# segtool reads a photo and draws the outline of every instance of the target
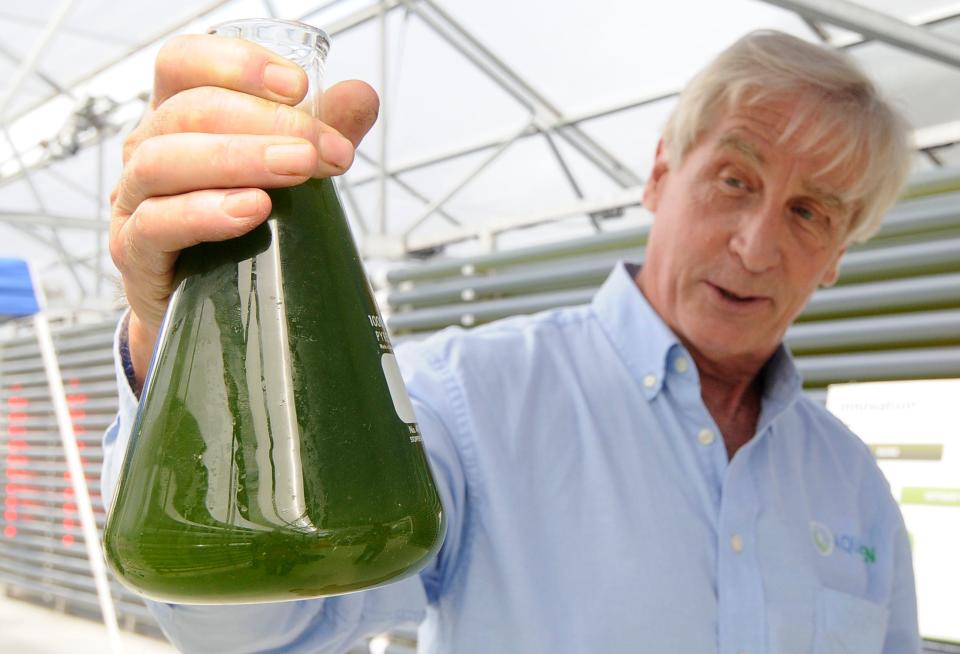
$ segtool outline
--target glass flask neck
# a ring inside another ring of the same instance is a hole
[[[319,100],[321,92],[325,61],[330,45],[328,35],[322,30],[302,22],[274,19],[245,19],[221,23],[208,29],[208,33],[217,35],[244,39],[262,46],[298,65],[308,74],[308,90],[304,98],[296,107],[319,118]]]

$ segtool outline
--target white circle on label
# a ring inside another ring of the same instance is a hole
[[[381,357],[381,363],[383,371],[391,396],[395,410],[400,420],[406,423],[415,423],[416,419],[413,407],[408,396],[396,358],[393,353],[383,353]]]

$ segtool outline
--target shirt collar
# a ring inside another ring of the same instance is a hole
[[[602,327],[625,363],[639,383],[646,397],[650,400],[659,393],[663,385],[669,351],[674,346],[679,344],[678,339],[649,304],[636,284],[630,269],[636,267],[619,260],[613,270],[594,297],[592,305]]]
[[[645,298],[633,278],[639,266],[619,260],[593,299],[592,306],[602,328],[639,384],[648,400],[654,398],[662,389],[671,357],[671,350],[683,350],[682,344]],[[801,380],[792,356],[781,343],[765,367],[764,413],[769,415],[760,417],[762,423],[784,409],[798,397],[802,390]]]

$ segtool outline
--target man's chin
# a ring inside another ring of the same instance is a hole
[[[694,354],[698,358],[722,367],[733,366],[737,368],[759,368],[777,348],[778,343],[770,344],[769,338],[751,337],[749,325],[733,325],[726,323],[715,325],[702,323],[684,335],[680,335],[681,339]]]

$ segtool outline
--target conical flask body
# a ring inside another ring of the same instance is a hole
[[[436,553],[443,535],[443,514],[410,403],[332,181],[312,180],[297,187],[270,191],[274,210],[268,221],[244,237],[221,243],[204,243],[182,253],[178,275],[182,278],[171,301],[145,388],[105,533],[105,551],[110,567],[127,586],[151,599],[183,603],[235,603],[277,601],[337,594],[375,586],[416,572]]]

